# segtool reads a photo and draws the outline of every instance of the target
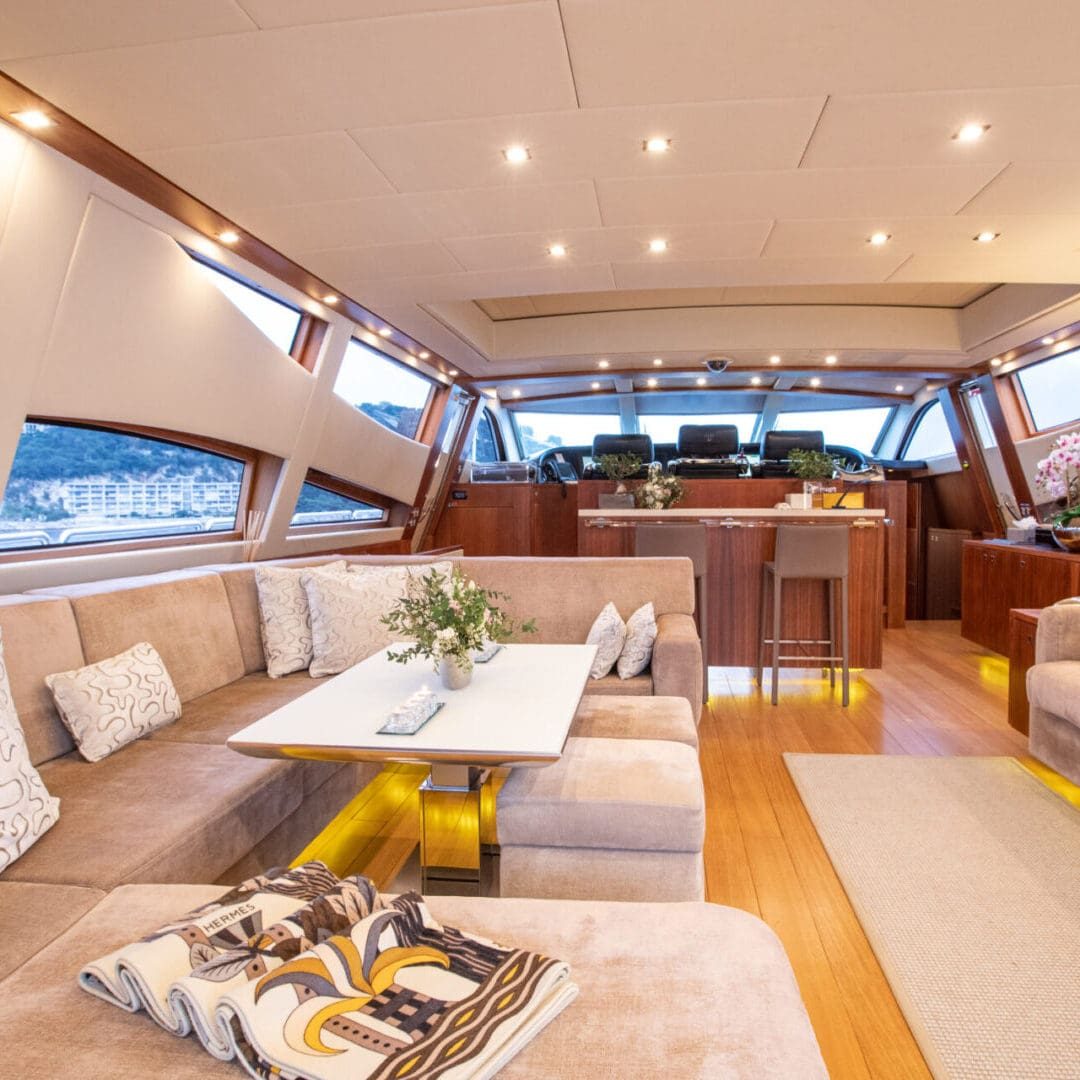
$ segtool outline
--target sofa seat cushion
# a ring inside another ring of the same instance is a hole
[[[705,810],[700,767],[695,749],[679,743],[633,739],[569,738],[560,761],[547,767],[514,769],[497,796],[497,826],[500,843],[511,845],[649,851],[701,852],[704,840]]]
[[[124,882],[214,881],[300,804],[303,788],[302,775],[292,762],[248,758],[221,746],[140,741],[93,765],[73,754],[42,765],[44,783],[61,799],[61,821],[3,875],[5,880],[92,886],[106,889]]]
[[[693,1080],[742,1077],[826,1080],[827,1073],[784,949],[770,929],[753,915],[731,908],[705,903],[649,904],[438,897],[429,900],[432,913],[446,924],[568,961],[582,995],[499,1072],[499,1080],[565,1080],[570,1077],[682,1077]],[[245,1074],[235,1063],[216,1062],[192,1038],[178,1039],[161,1030],[144,1014],[128,1014],[81,991],[75,981],[80,966],[220,895],[220,886],[138,886],[118,888],[68,931],[3,983],[0,1011],[7,1063],[14,1075],[39,1080],[85,1080],[90,1077],[167,1077],[171,1080],[235,1080]],[[658,987],[678,987],[678,1008],[657,1005]],[[63,1018],[44,1037],[41,1017]]]
[[[1027,690],[1030,704],[1080,727],[1080,660],[1064,660],[1038,664],[1029,669],[1027,677]]]
[[[75,923],[104,897],[104,891],[85,887],[18,882],[0,879],[0,981]]]
[[[642,696],[652,695],[654,686],[651,673],[647,672],[624,680],[614,673],[599,679],[589,679],[584,691],[585,695]]]
[[[698,734],[692,710],[684,697],[620,697],[604,695],[583,696],[568,735],[576,737],[638,739],[670,741],[684,744],[696,750],[698,746]]]

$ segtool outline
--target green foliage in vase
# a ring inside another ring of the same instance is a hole
[[[617,483],[621,484],[639,472],[642,466],[642,460],[638,455],[631,453],[602,454],[595,460],[606,478]]]
[[[502,642],[516,634],[537,632],[534,620],[517,623],[496,606],[495,601],[508,599],[505,594],[480,588],[456,567],[447,576],[432,568],[426,575],[411,574],[406,592],[381,620],[388,629],[412,642],[407,647],[387,653],[390,660],[403,664],[417,656],[432,660],[436,669],[443,658],[452,658],[465,670],[471,670],[473,654],[493,641]]]
[[[815,450],[793,449],[789,457],[792,473],[797,477],[804,480],[825,480],[832,479],[836,474],[837,467],[834,459],[827,453]]]

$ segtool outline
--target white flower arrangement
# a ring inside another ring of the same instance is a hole
[[[1056,441],[1047,457],[1038,463],[1035,478],[1037,488],[1052,498],[1065,503],[1064,508],[1054,519],[1055,524],[1064,524],[1080,517],[1080,431],[1063,434]]]
[[[635,493],[638,508],[653,510],[662,510],[671,508],[683,498],[685,493],[682,482],[677,476],[665,473],[662,466],[657,462],[650,464],[648,477]]]

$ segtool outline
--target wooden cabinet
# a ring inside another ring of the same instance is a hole
[[[1011,545],[1001,541],[967,541],[964,546],[962,593],[962,634],[966,638],[1002,654],[1007,654],[1009,649],[1009,611],[1014,608],[1040,609],[1066,597],[1080,594],[1080,557],[1051,549],[1033,545]]]
[[[1028,669],[1035,663],[1035,644],[1039,611],[1035,609],[1012,609],[1009,614],[1009,680],[1008,721],[1011,726],[1026,735],[1029,727],[1029,704],[1026,692],[1026,677]]]

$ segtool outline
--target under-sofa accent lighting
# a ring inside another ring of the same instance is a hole
[[[508,163],[516,165],[524,163],[530,159],[531,153],[527,147],[520,145],[513,145],[503,150],[503,156]]]
[[[232,245],[237,243],[240,238],[240,234],[236,231],[231,229],[227,229],[218,234],[217,239],[222,243],[226,245]]]
[[[24,127],[33,130],[37,130],[54,126],[55,121],[41,110],[32,109],[10,113],[11,117]]]
[[[955,141],[967,143],[975,142],[982,138],[985,133],[990,129],[990,125],[976,122],[970,122],[964,124],[956,131],[952,137]]]

